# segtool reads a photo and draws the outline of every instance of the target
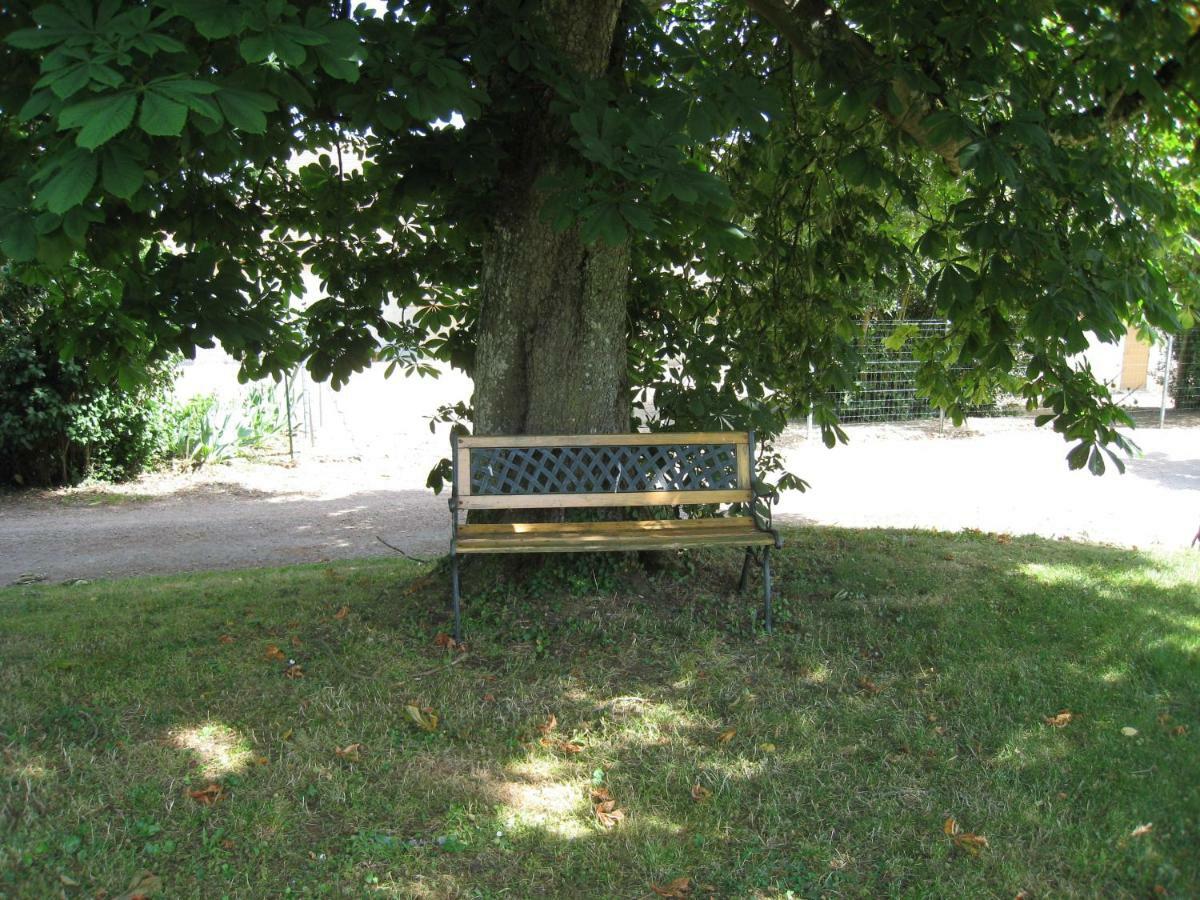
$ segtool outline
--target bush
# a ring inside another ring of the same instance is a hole
[[[88,476],[121,480],[138,474],[160,455],[163,440],[162,409],[175,372],[172,365],[147,363],[142,381],[128,390],[121,389],[112,377],[104,378],[85,360],[64,360],[45,335],[49,332],[47,319],[53,316],[40,291],[10,281],[0,272],[0,484],[41,485],[72,484]]]
[[[171,405],[166,414],[166,455],[171,458],[189,461],[195,466],[222,461],[237,451],[262,448],[271,437],[286,431],[286,419],[274,385],[262,386],[256,385],[247,392],[237,407],[224,407],[215,395],[196,396],[183,405]]]

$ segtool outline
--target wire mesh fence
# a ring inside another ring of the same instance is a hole
[[[917,373],[921,363],[912,352],[921,339],[943,333],[949,326],[945,320],[929,319],[875,322],[864,328],[858,340],[858,368],[852,389],[830,393],[829,399],[844,424],[893,423],[941,417],[940,411],[917,393]],[[1098,379],[1108,383],[1118,404],[1147,413],[1151,411],[1163,422],[1175,416],[1200,416],[1200,326],[1179,335],[1156,335],[1153,344],[1145,344],[1132,330],[1123,344],[1097,345],[1083,355]],[[970,409],[971,416],[1012,415],[1024,410],[1022,401],[998,394],[991,402]],[[896,349],[888,346],[888,338],[903,327],[909,338]]]
[[[1167,349],[1161,356],[1159,381],[1163,386],[1161,405],[1164,418],[1172,413],[1200,413],[1200,326],[1171,337],[1167,340]]]
[[[873,322],[864,329],[859,339],[859,366],[853,389],[830,393],[830,399],[841,421],[848,424],[900,422],[941,417],[941,413],[929,400],[917,395],[917,373],[921,363],[914,355],[912,348],[922,340],[946,332],[948,321],[936,319]],[[998,397],[995,402],[972,408],[971,415],[996,415],[1005,413],[1009,408],[1004,399]],[[902,328],[909,338],[896,350],[888,346],[888,338]],[[953,371],[964,371],[967,367],[956,367]]]

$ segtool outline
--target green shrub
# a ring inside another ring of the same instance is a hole
[[[286,418],[273,385],[254,385],[235,408],[224,404],[214,395],[197,396],[182,404],[174,403],[166,412],[166,456],[189,462],[196,466],[223,461],[238,451],[262,448],[270,438],[286,430]]]
[[[53,314],[39,291],[8,280],[0,272],[0,484],[41,485],[71,484],[89,476],[115,480],[133,477],[159,457],[162,444],[161,409],[174,376],[173,365],[147,363],[142,381],[128,391],[119,388],[113,377],[101,377],[87,360],[64,360],[46,336]]]

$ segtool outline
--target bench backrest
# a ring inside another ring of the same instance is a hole
[[[753,436],[747,432],[666,432],[593,435],[519,436],[465,436],[452,438],[454,479],[452,504],[458,509],[490,509],[636,506],[750,502],[753,498],[752,473]]]

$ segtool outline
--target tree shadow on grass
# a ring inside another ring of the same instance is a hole
[[[87,592],[47,588],[19,592],[33,619],[16,618],[25,640],[4,648],[27,699],[24,728],[5,736],[14,758],[46,771],[12,819],[27,834],[52,820],[98,855],[64,854],[60,842],[22,871],[50,882],[59,870],[111,880],[150,865],[182,895],[239,884],[277,892],[282,884],[410,895],[637,896],[682,875],[726,895],[1039,892],[1083,895],[1147,893],[1157,884],[1184,895],[1200,884],[1187,823],[1196,821],[1196,597],[1178,573],[1142,552],[996,535],[817,529],[792,532],[778,560],[779,632],[770,640],[748,627],[757,596],[736,597],[737,553],[698,553],[678,569],[650,579],[602,563],[522,588],[477,586],[467,605],[468,652],[435,649],[431,635],[446,628],[447,579],[438,571],[396,579],[396,568],[379,561],[319,569],[244,573],[236,602],[211,586],[224,581],[159,579],[144,600],[119,602],[119,582]],[[211,735],[216,722],[247,746],[244,768],[222,778],[228,797],[210,808],[186,799],[184,789],[202,786],[194,747],[171,737],[189,729]],[[592,809],[591,788],[608,789],[625,818],[606,830]],[[950,817],[990,842],[976,858],[942,831]],[[305,677],[292,680],[263,652],[274,645],[299,658]],[[76,616],[68,634],[54,630],[52,606],[68,601]],[[405,709],[436,709],[439,728],[423,733]],[[101,797],[110,835],[85,826],[95,808]],[[177,844],[170,854],[146,855],[160,833]],[[1072,717],[1060,728],[1044,721],[1067,709]],[[1133,828],[1154,821],[1152,834],[1132,839]]]

